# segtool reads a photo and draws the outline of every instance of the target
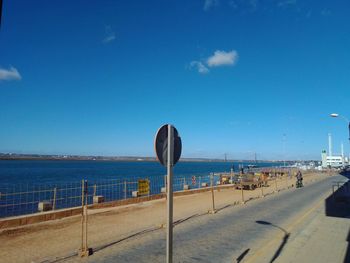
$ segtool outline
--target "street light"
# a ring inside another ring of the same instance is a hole
[[[350,124],[349,119],[337,113],[333,113],[329,115],[332,116],[330,117],[336,118],[338,117],[344,120],[348,124],[349,136],[349,143],[350,141]]]
[[[349,119],[344,116],[341,115],[337,113],[333,113],[329,115],[334,118],[338,118],[338,117],[342,119],[348,124],[349,136],[349,144],[350,142],[350,124]],[[350,161],[349,159],[348,164]],[[350,160],[350,157],[349,158]],[[343,164],[344,166],[344,163]]]

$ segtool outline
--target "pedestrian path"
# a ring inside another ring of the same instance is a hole
[[[286,263],[290,262],[307,263],[313,262],[322,263],[337,263],[350,262],[350,194],[347,187],[345,186],[334,194],[330,196],[325,200],[318,203],[318,205],[299,222],[292,227],[287,229],[287,233],[282,233],[280,237],[277,237],[273,244],[266,249],[263,256],[255,260],[255,262],[280,262]]]

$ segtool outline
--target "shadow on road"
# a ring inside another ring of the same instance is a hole
[[[325,201],[325,212],[326,216],[333,217],[345,218],[350,219],[350,183],[345,178],[341,181],[333,181],[332,187],[333,193]],[[348,245],[345,257],[343,263],[350,263],[350,230],[348,230],[348,234],[347,239]],[[340,174],[350,179],[350,171],[344,171]]]
[[[346,254],[344,259],[344,263],[346,263],[350,262],[350,230],[349,230],[347,238],[348,246]]]
[[[284,234],[284,236],[280,245],[273,256],[270,261],[270,263],[274,262],[279,256],[280,255],[290,236],[290,233],[289,233],[284,229],[280,227],[269,222],[265,221],[264,221],[259,220],[255,222],[262,225],[266,225],[277,228],[283,232]]]
[[[241,262],[245,256],[249,253],[250,249],[246,249],[238,258],[237,256],[236,263],[237,263]]]

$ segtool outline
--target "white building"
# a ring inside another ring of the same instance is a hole
[[[327,156],[327,166],[333,167],[337,168],[335,167],[342,167],[344,165],[344,161],[342,156]]]
[[[322,159],[322,167],[325,168],[327,167],[336,168],[340,167],[345,166],[348,160],[347,161],[344,157],[343,143],[341,146],[341,155],[333,155],[332,152],[332,138],[330,133],[328,136],[329,149],[329,153],[328,156],[326,150],[323,150],[321,155]]]
[[[321,155],[322,157],[322,166],[323,168],[330,167],[335,168],[344,166],[345,164],[343,156],[327,156],[327,154],[325,150],[323,150]]]

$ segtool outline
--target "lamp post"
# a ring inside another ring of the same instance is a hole
[[[329,115],[334,118],[338,117],[344,120],[348,124],[349,136],[349,143],[350,141],[350,124],[349,119],[343,116],[336,113],[333,113]]]
[[[329,115],[334,118],[340,118],[344,120],[347,124],[348,126],[349,136],[348,140],[349,138],[349,144],[350,142],[350,123],[349,119],[344,116],[337,113],[333,113]]]

